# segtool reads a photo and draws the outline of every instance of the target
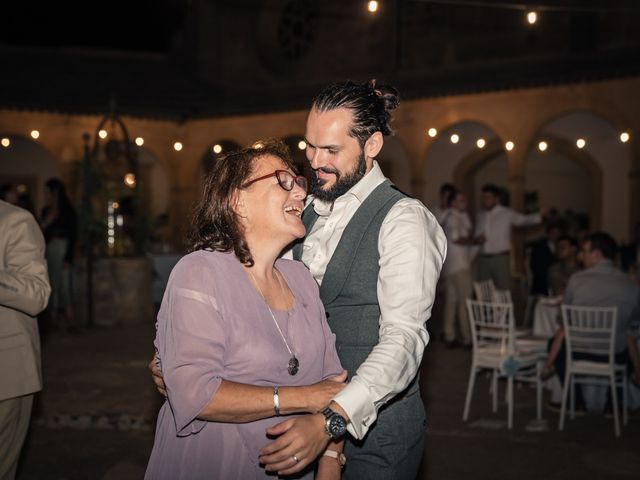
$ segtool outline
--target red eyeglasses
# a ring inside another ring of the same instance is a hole
[[[242,185],[242,188],[246,188],[256,182],[265,179],[275,176],[280,187],[287,191],[291,191],[296,184],[306,192],[307,192],[307,180],[304,176],[294,175],[288,171],[284,170],[276,170],[274,172],[249,181]]]

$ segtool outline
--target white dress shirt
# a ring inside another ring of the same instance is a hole
[[[446,212],[442,220],[443,227],[447,240],[447,254],[443,269],[443,276],[451,275],[457,272],[470,269],[471,258],[469,246],[456,243],[455,242],[470,235],[472,230],[471,222],[467,213],[450,207]]]
[[[486,239],[481,248],[481,254],[495,254],[508,252],[511,248],[511,230],[512,226],[520,226],[535,225],[541,223],[542,219],[540,213],[528,214],[523,214],[501,205],[496,205],[490,210],[483,210],[478,214],[476,229],[476,235],[484,235]]]
[[[355,438],[362,439],[376,419],[379,408],[407,387],[417,373],[429,337],[425,324],[431,313],[438,277],[446,255],[446,238],[436,219],[419,200],[406,198],[400,200],[391,208],[381,226],[378,239],[379,267],[377,295],[381,313],[379,323],[379,342],[355,373],[350,382],[334,399],[347,413],[350,419],[348,430]],[[375,160],[372,170],[344,195],[331,204],[311,198],[315,210],[320,216],[304,240],[302,259],[320,285],[328,264],[347,225],[364,200],[386,178]]]

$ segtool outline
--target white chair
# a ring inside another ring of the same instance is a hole
[[[561,305],[565,338],[566,350],[566,367],[559,424],[559,430],[563,431],[569,389],[571,390],[570,413],[570,418],[574,419],[575,399],[575,384],[581,384],[602,385],[610,387],[614,422],[615,436],[620,436],[620,430],[616,387],[622,387],[623,397],[623,422],[625,426],[628,420],[627,405],[627,393],[628,387],[626,365],[615,364],[615,337],[617,318],[617,307],[593,307],[566,305]],[[606,361],[583,360],[572,358],[575,353],[602,356]]]
[[[510,290],[500,290],[494,288],[491,293],[491,297],[489,301],[496,303],[500,303],[509,304],[513,305],[512,295]],[[518,338],[530,336],[532,333],[532,329],[524,327],[515,327],[515,336]],[[515,326],[515,319],[512,306],[511,311],[511,315],[513,319]]]
[[[487,300],[496,303],[513,303],[511,292],[510,290],[499,290],[494,288],[491,292],[490,298]]]
[[[475,301],[467,298],[467,306],[472,336],[473,350],[471,368],[463,415],[463,422],[468,419],[476,375],[483,369],[488,369],[492,372],[491,387],[493,413],[497,411],[498,385],[498,377],[507,377],[507,383],[508,429],[513,428],[513,409],[514,405],[513,392],[514,380],[524,382],[536,384],[536,416],[538,420],[542,418],[542,384],[540,377],[541,364],[538,351],[525,351],[517,347],[515,340],[512,309],[512,304]],[[511,372],[505,372],[504,366],[510,363]]]
[[[480,301],[491,302],[493,298],[493,294],[496,290],[494,283],[492,279],[481,281],[474,281],[473,284],[474,292],[476,300]]]

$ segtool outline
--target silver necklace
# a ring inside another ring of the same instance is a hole
[[[295,355],[291,349],[281,329],[278,324],[272,311],[250,269],[248,271],[254,283],[265,303],[273,321],[288,351],[291,356],[289,360],[287,369],[289,374],[293,376],[297,374],[299,370],[299,362]],[[284,289],[280,280],[276,272],[276,277],[280,286],[281,292],[284,299]]]

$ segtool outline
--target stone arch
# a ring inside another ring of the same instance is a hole
[[[59,163],[49,150],[44,147],[38,142],[20,135],[0,134],[0,138],[5,138],[9,140],[8,147],[0,146],[0,183],[7,184],[22,185],[31,196],[36,213],[42,208],[44,200],[43,184],[49,177],[62,177]]]
[[[556,208],[560,210],[571,210],[577,213],[587,213],[591,230],[600,229],[602,224],[603,180],[603,173],[602,168],[588,152],[576,148],[574,143],[564,138],[550,134],[546,134],[543,139],[547,144],[546,152],[539,152],[537,146],[531,148],[527,155],[525,175],[525,190],[530,190],[534,185],[542,190],[542,197],[539,201],[541,205]],[[536,174],[532,169],[532,163],[552,156],[545,167],[555,166],[553,173],[547,170],[545,185],[541,185],[533,178]],[[559,189],[566,193],[564,202],[559,195]],[[543,191],[555,188],[551,195]],[[558,188],[558,181],[563,184]]]
[[[412,174],[411,167],[411,160],[404,145],[401,140],[395,137],[389,136],[384,139],[383,148],[376,159],[385,175],[401,190],[407,193],[411,194],[411,178]]]
[[[592,185],[590,194],[591,198],[590,214],[592,218],[592,228],[602,229],[610,233],[619,240],[626,241],[630,236],[629,220],[631,213],[631,198],[630,177],[632,173],[633,161],[631,147],[619,140],[620,129],[610,118],[592,110],[576,109],[568,111],[561,115],[555,115],[541,125],[535,137],[531,139],[527,159],[535,150],[540,139],[551,139],[546,142],[557,152],[570,159],[580,166],[589,176]],[[587,145],[582,149],[578,149],[575,142],[578,137],[584,138]]]
[[[242,148],[238,142],[230,139],[221,139],[211,143],[206,149],[201,158],[201,170],[197,173],[207,173],[210,169],[220,157]],[[217,151],[219,146],[221,150]]]
[[[424,158],[421,171],[424,181],[423,202],[428,205],[435,205],[439,203],[438,195],[440,184],[447,182],[453,182],[466,193],[469,199],[470,211],[474,212],[474,187],[473,176],[487,161],[503,152],[504,148],[500,139],[493,129],[486,124],[475,120],[465,120],[460,122],[453,123],[438,131],[437,135],[431,142]],[[459,137],[459,141],[455,144],[451,142],[451,137],[455,132]],[[481,137],[485,142],[484,148],[479,148],[476,143]],[[505,161],[505,173],[507,166]]]
[[[282,138],[282,141],[289,147],[294,162],[299,172],[308,179],[310,178],[312,171],[309,163],[306,157],[306,143],[303,134],[291,134]],[[299,148],[303,146],[304,144],[304,148]]]

